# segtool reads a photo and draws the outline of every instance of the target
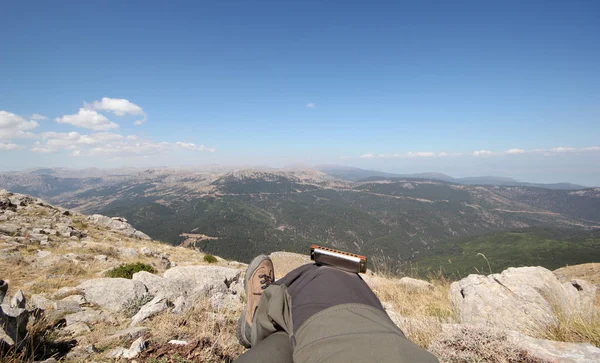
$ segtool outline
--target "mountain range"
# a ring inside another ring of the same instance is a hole
[[[459,184],[472,185],[486,185],[509,186],[525,186],[564,190],[574,190],[588,188],[584,186],[566,182],[562,183],[532,183],[519,181],[515,179],[507,177],[489,176],[471,177],[455,178],[445,174],[433,172],[427,173],[401,174],[383,172],[379,171],[362,169],[353,167],[330,165],[317,166],[318,170],[340,179],[352,181],[357,181],[373,177],[396,178],[414,178],[446,181]]]
[[[477,180],[459,180],[439,174],[397,175],[338,167],[321,167],[317,169],[275,170],[227,170],[216,167],[201,169],[186,168],[90,170],[46,169],[0,174],[0,188],[41,197],[57,205],[83,212],[125,217],[136,228],[144,231],[155,239],[175,245],[183,243],[227,258],[245,261],[260,253],[283,250],[302,253],[310,243],[316,243],[385,259],[394,265],[418,262],[435,270],[435,265],[426,261],[438,261],[448,254],[460,254],[465,243],[473,245],[473,239],[486,234],[525,233],[524,241],[529,244],[544,240],[538,231],[543,230],[546,239],[573,244],[592,238],[591,246],[578,254],[577,264],[598,257],[600,218],[600,188],[575,189],[526,185],[505,185],[510,179],[502,179],[494,185],[474,184]],[[547,260],[558,260],[555,247],[564,245],[552,244],[547,252]],[[508,259],[522,257],[517,249]]]

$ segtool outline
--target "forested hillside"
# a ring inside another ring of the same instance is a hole
[[[259,253],[283,250],[305,253],[312,242],[372,256],[386,257],[396,268],[421,260],[422,269],[434,269],[444,256],[458,252],[457,242],[469,256],[464,263],[466,268],[451,266],[461,273],[468,271],[474,251],[483,253],[505,242],[506,236],[486,237],[490,234],[530,228],[548,228],[572,231],[593,231],[600,227],[600,189],[554,190],[535,187],[466,185],[441,180],[378,176],[355,182],[339,180],[318,171],[293,171],[281,172],[248,170],[225,173],[212,171],[149,170],[127,175],[95,176],[89,179],[65,178],[56,175],[46,176],[38,194],[56,191],[49,199],[55,203],[84,212],[126,217],[132,225],[156,239],[175,245],[185,242],[204,251],[240,261],[248,261]],[[541,239],[538,234],[526,234],[521,241],[502,249],[508,256],[519,255],[520,247]],[[554,261],[559,245],[550,243],[547,254],[536,252],[541,261]],[[543,238],[565,242],[568,246],[581,243],[575,239],[564,240],[552,234]],[[590,254],[582,250],[576,254],[575,262],[585,262]],[[472,237],[483,238],[463,245],[458,242]],[[27,189],[35,189],[36,183],[31,182]],[[505,265],[503,257],[495,263]],[[476,257],[478,267],[481,257]]]

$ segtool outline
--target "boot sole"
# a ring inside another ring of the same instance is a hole
[[[246,337],[245,331],[246,323],[246,310],[245,308],[238,320],[238,321],[236,329],[236,335],[240,344],[246,348],[251,348],[251,344]]]

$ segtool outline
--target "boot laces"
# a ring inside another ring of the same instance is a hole
[[[259,277],[260,278],[264,279],[260,281],[261,287],[262,290],[266,289],[273,281],[271,276],[266,274],[260,274]]]

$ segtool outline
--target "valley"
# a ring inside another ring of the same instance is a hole
[[[421,273],[442,268],[449,274],[456,273],[464,274],[486,261],[476,255],[502,249],[504,256],[497,262],[499,266],[522,264],[563,265],[572,260],[560,256],[572,246],[581,246],[581,239],[591,238],[591,244],[579,251],[573,263],[591,262],[598,259],[596,244],[600,227],[600,188],[572,190],[524,186],[468,185],[440,179],[373,175],[357,181],[340,179],[317,169],[281,170],[159,169],[82,172],[78,175],[64,170],[50,169],[18,174],[0,173],[0,187],[45,198],[55,204],[85,213],[124,217],[136,228],[144,231],[154,239],[174,245],[184,243],[187,234],[204,235],[192,242],[197,249],[231,259],[248,262],[254,255],[276,251],[304,252],[313,243],[387,259],[395,269],[405,269],[418,264]],[[506,233],[520,233],[526,236],[523,243],[515,243],[508,248],[500,247]],[[535,245],[537,259],[522,259],[525,246]],[[450,256],[456,261],[452,267],[444,263]],[[546,230],[546,238],[538,237],[539,228]],[[579,237],[565,238],[564,230]],[[455,254],[466,254],[463,263]],[[548,238],[557,243],[546,243]]]

